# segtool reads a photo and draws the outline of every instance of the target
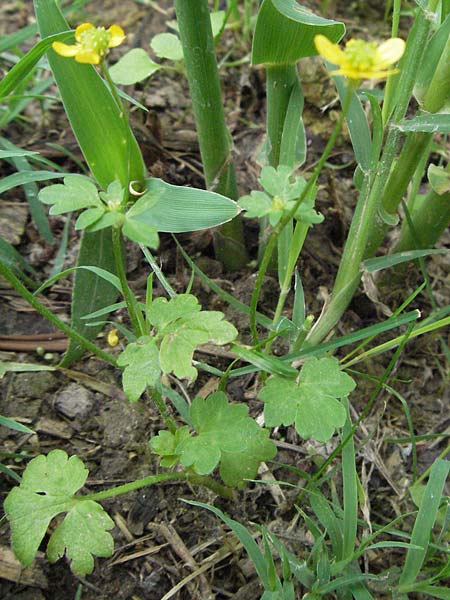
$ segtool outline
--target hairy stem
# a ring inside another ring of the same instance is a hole
[[[98,492],[86,495],[79,499],[86,500],[100,501],[128,493],[146,487],[167,481],[186,481],[195,485],[206,487],[222,497],[229,499],[233,499],[233,490],[215,481],[210,477],[198,475],[189,471],[177,472],[164,473],[153,475],[140,479],[115,487]]]

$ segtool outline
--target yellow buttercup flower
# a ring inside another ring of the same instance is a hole
[[[106,30],[104,27],[95,27],[90,23],[83,23],[76,28],[75,33],[76,44],[68,45],[57,41],[52,43],[52,48],[60,55],[66,57],[73,57],[78,63],[99,64],[111,48],[119,46],[125,40],[125,34],[121,27],[117,25],[113,25]]]
[[[405,51],[405,41],[399,38],[392,38],[380,44],[352,39],[346,43],[344,50],[321,34],[314,37],[315,46],[319,54],[329,62],[339,67],[339,69],[331,72],[332,75],[342,75],[355,82],[364,79],[383,79],[390,75],[397,73],[399,69],[392,69],[388,68],[399,60]]]

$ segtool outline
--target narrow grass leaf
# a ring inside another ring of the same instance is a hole
[[[427,552],[433,527],[436,519],[442,497],[444,487],[450,468],[450,462],[438,458],[433,465],[430,472],[429,480],[424,493],[419,511],[416,519],[411,537],[411,545],[421,547],[421,550],[413,549],[409,549],[406,557],[404,567],[399,582],[400,593],[402,587],[413,583],[420,572]]]
[[[53,243],[53,238],[45,208],[38,199],[38,188],[35,182],[29,182],[22,185],[24,190],[32,218],[41,237],[48,243]],[[39,154],[35,152],[29,152],[22,150],[4,138],[0,138],[0,146],[4,148],[3,153],[9,153],[13,163],[18,172],[31,172],[30,165],[26,157]]]
[[[421,250],[415,250],[396,253],[385,256],[365,260],[361,265],[362,271],[371,273],[394,266],[399,264],[417,259],[426,256],[436,254],[449,254],[450,251],[446,249],[425,249]]]
[[[45,289],[52,285],[56,281],[78,270],[85,270],[94,274],[108,282],[116,288],[120,292],[122,292],[120,281],[118,277],[102,268],[89,265],[80,265],[66,269],[56,274],[43,283],[34,293],[36,295],[40,293]]]
[[[350,105],[346,116],[346,120],[353,148],[357,162],[363,172],[367,172],[370,167],[370,159],[372,142],[371,137],[370,130],[366,115],[356,91],[352,91]],[[345,78],[340,76],[334,76],[333,80],[336,86],[340,98],[341,106],[345,101],[348,85]],[[331,64],[327,63],[327,69],[332,70]]]
[[[30,282],[29,278],[24,272],[26,271],[36,276],[36,272],[31,265],[28,264],[12,245],[7,242],[0,236],[0,258],[3,262],[23,276],[23,278]],[[36,282],[31,282],[34,287]]]
[[[9,429],[28,434],[34,434],[35,432],[29,428],[13,419],[0,415],[0,425],[5,427]]]
[[[247,315],[250,315],[250,307],[244,303],[239,301],[235,297],[224,290],[219,286],[205,274],[201,270],[189,256],[185,251],[179,242],[175,239],[178,247],[184,258],[191,268],[204,283],[221,298],[234,308]],[[272,321],[267,317],[257,312],[256,317],[257,323],[268,329],[273,331]]]
[[[64,173],[57,173],[49,171],[33,171],[24,171],[13,174],[3,178],[0,182],[0,194],[12,188],[28,184],[32,182],[41,181],[46,181],[64,177]]]
[[[422,61],[416,77],[414,88],[414,94],[419,103],[422,103],[438,63],[441,58],[444,48],[450,35],[450,14],[440,26],[430,39],[423,55]]]
[[[426,114],[417,116],[409,120],[405,119],[398,125],[398,129],[403,132],[417,132],[440,133],[450,133],[450,114],[436,113],[438,114]]]
[[[337,557],[344,559],[350,558],[353,554],[355,549],[357,533],[358,515],[358,498],[356,462],[355,455],[354,441],[352,433],[352,424],[350,418],[348,398],[344,398],[341,402],[345,405],[347,412],[347,419],[342,431],[342,441],[347,439],[348,436],[351,436],[349,441],[345,445],[342,452],[343,501],[344,511],[343,534],[343,553],[342,557]]]
[[[50,275],[54,276],[63,270],[63,268],[66,256],[69,237],[69,231],[71,222],[70,215],[68,215],[65,221],[60,243],[54,262]]]
[[[237,356],[254,365],[264,372],[292,379],[296,378],[298,375],[297,369],[291,367],[277,358],[264,353],[237,345],[232,345],[231,351],[237,355]]]
[[[63,31],[46,37],[39,42],[26,54],[18,62],[5,76],[0,83],[0,99],[8,94],[15,89],[32,70],[36,65],[41,57],[48,51],[54,41],[64,42],[73,39],[74,32],[70,31]]]
[[[93,65],[80,63],[57,55],[53,50],[49,49],[48,60],[63,101],[65,110],[79,145],[91,170],[101,187],[105,189],[113,180],[119,180],[124,187],[128,187],[130,180],[142,180],[145,169],[140,151],[133,134],[120,115],[120,109],[109,90]],[[68,29],[67,23],[54,0],[34,0],[35,12],[41,36],[46,37]]]
[[[442,600],[450,600],[450,589],[442,587],[431,585],[419,585],[410,590],[415,593],[425,594],[427,598],[428,596]]]
[[[96,273],[85,268],[76,270],[74,279],[71,315],[71,324],[74,329],[89,340],[93,340],[102,329],[102,324],[92,327],[82,318],[87,314],[97,311],[115,302],[118,294],[117,284],[115,263],[112,246],[111,228],[107,228],[99,232],[93,233],[84,232],[82,237],[77,266],[84,267],[98,268],[103,270]],[[81,345],[71,339],[66,353],[60,365],[66,367],[83,355],[84,349]],[[105,272],[109,274],[109,280],[100,276],[100,272]]]
[[[255,567],[259,577],[261,580],[265,589],[269,589],[268,570],[265,558],[252,536],[245,527],[241,524],[225,515],[222,511],[215,507],[201,502],[182,500],[191,505],[200,507],[209,510],[218,516],[225,524],[229,526],[236,535],[246,550]]]

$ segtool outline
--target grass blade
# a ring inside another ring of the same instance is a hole
[[[420,550],[409,548],[406,558],[404,567],[399,582],[399,592],[404,593],[408,591],[418,575],[425,559],[430,540],[430,536],[434,525],[440,504],[444,487],[450,468],[450,462],[440,459],[435,461],[431,469],[429,479],[414,526],[411,538],[411,544],[415,546],[421,546]]]

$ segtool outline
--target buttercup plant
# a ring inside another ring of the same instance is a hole
[[[109,51],[125,42],[125,33],[118,24],[107,29],[84,22],[71,32],[54,0],[35,0],[35,12],[42,39],[0,82],[0,98],[14,92],[45,52],[70,122],[88,167],[88,175],[36,170],[4,179],[2,190],[37,181],[63,180],[43,187],[38,197],[51,216],[77,213],[74,228],[83,234],[76,266],[57,273],[42,285],[35,284],[11,251],[5,261],[0,245],[0,273],[31,306],[69,337],[68,349],[58,368],[69,367],[88,350],[121,372],[122,389],[130,402],[152,402],[163,425],[149,440],[149,448],[159,459],[160,472],[98,492],[80,493],[89,473],[81,459],[57,448],[31,460],[3,504],[10,523],[12,548],[24,566],[31,565],[53,520],[63,514],[49,536],[46,552],[51,563],[66,555],[75,574],[82,577],[94,571],[95,559],[113,554],[112,521],[100,501],[171,480],[204,487],[230,501],[235,501],[239,490],[257,477],[261,464],[276,458],[278,437],[289,427],[296,436],[320,445],[335,439],[335,450],[316,468],[296,473],[306,482],[298,492],[298,510],[314,541],[301,561],[271,531],[261,528],[264,554],[244,527],[216,508],[204,504],[236,532],[253,561],[265,591],[262,598],[293,600],[300,589],[305,598],[374,598],[373,581],[400,600],[415,592],[448,599],[439,584],[449,571],[429,570],[422,576],[449,469],[444,453],[414,484],[428,478],[413,526],[399,533],[397,525],[406,515],[388,524],[376,524],[369,534],[358,515],[362,495],[353,436],[383,390],[400,397],[392,387],[391,373],[407,341],[449,325],[448,306],[419,321],[420,312],[406,309],[426,285],[419,286],[385,321],[323,342],[340,320],[365,274],[442,251],[432,248],[448,222],[449,168],[445,163],[428,165],[433,131],[449,132],[450,90],[443,75],[449,50],[450,16],[448,2],[419,2],[407,42],[397,36],[401,2],[394,1],[392,37],[382,43],[352,38],[341,48],[345,24],[313,14],[294,0],[263,0],[256,13],[251,62],[264,67],[267,77],[267,134],[258,183],[261,190],[246,190],[239,198],[231,139],[225,120],[208,0],[174,0],[180,40],[192,102],[207,189],[189,188],[149,176],[123,104],[131,98],[117,89],[110,72]],[[250,305],[242,303],[209,279],[180,247],[192,272],[235,309],[247,314],[252,346],[242,344],[243,334],[220,311],[203,309],[190,284],[180,294],[175,291],[150,252],[159,248],[160,234],[214,229],[215,255],[231,270],[248,262],[240,216],[261,222],[257,269]],[[357,162],[354,179],[359,196],[332,292],[318,320],[306,310],[304,287],[316,285],[300,273],[299,260],[312,226],[320,228],[324,218],[316,206],[320,178],[346,123]],[[307,134],[303,122],[302,58],[321,55],[340,96],[341,109],[328,140],[312,171],[302,169],[307,157]],[[355,364],[393,348],[395,352],[354,424],[350,403],[357,400],[359,374],[349,369]],[[70,326],[51,311],[38,296],[59,278],[75,272]],[[384,547],[402,548],[407,554],[401,576],[364,572],[360,557]],[[143,299],[134,293],[126,276],[127,243],[137,245],[151,268]],[[259,420],[244,402],[233,402],[227,394],[228,379],[256,373],[254,397],[262,404]],[[200,371],[218,376],[218,390],[188,401],[169,387],[169,377],[194,385]],[[398,223],[397,211],[412,180],[396,252],[373,258],[389,229]],[[199,361],[196,352],[206,343],[227,347],[233,360],[223,369]],[[270,268],[277,272],[279,295],[272,315],[263,314],[260,299],[264,279]],[[224,19],[238,23],[242,15],[244,40],[250,33],[252,2],[247,0],[241,15],[238,3],[229,1]],[[126,324],[113,321],[104,348],[95,338],[115,309],[126,309]],[[382,106],[372,89],[359,89],[366,79],[387,80]],[[378,334],[406,326],[408,330],[373,348],[364,349]],[[431,557],[443,556],[447,519],[433,543]],[[430,186],[424,199],[417,194],[426,168]],[[338,348],[361,342],[340,361],[334,354]],[[406,118],[413,94],[421,106],[417,115]],[[277,340],[290,349],[282,356],[271,353]],[[338,493],[333,476],[339,468],[342,474],[342,494]],[[167,297],[154,295],[154,277]],[[17,365],[0,364],[0,373],[17,369]],[[292,311],[285,310],[293,282]],[[416,447],[413,426],[408,440]],[[384,533],[389,540],[374,541]]]

